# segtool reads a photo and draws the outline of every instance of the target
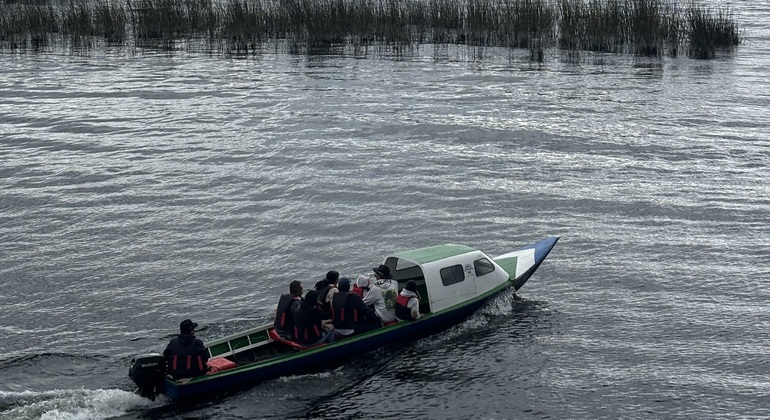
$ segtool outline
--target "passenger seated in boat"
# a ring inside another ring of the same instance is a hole
[[[406,283],[404,288],[399,295],[396,302],[396,316],[399,321],[420,319],[422,316],[419,311],[419,301],[420,297],[417,291],[417,286],[415,280],[411,280]]]
[[[362,274],[358,276],[355,284],[354,284],[351,292],[356,294],[363,299],[367,294],[370,288],[370,279],[366,276]]]
[[[331,303],[333,295],[337,292],[337,285],[339,277],[339,272],[331,270],[327,273],[324,279],[316,283],[315,287],[319,295],[319,301],[321,305],[320,309],[325,319],[331,319],[332,316]]]
[[[318,306],[318,291],[312,290],[307,292],[304,299],[294,313],[294,331],[293,340],[304,346],[311,346],[323,343],[331,343],[334,339],[334,327],[331,323],[324,321],[320,310]]]
[[[289,288],[289,293],[280,296],[276,311],[276,316],[274,322],[274,326],[276,331],[282,338],[290,340],[293,334],[294,320],[294,312],[299,306],[302,300],[302,296],[303,290],[301,282],[295,280],[290,283]]]
[[[363,300],[365,305],[374,307],[376,313],[385,324],[396,322],[396,301],[398,294],[398,282],[392,279],[389,267],[385,265],[381,265],[373,269],[376,280]]]
[[[180,323],[180,334],[169,342],[163,353],[167,363],[167,370],[174,380],[205,375],[209,368],[207,363],[209,356],[203,342],[195,337],[194,330],[198,325],[189,319],[186,319]]]
[[[350,279],[342,277],[339,281],[338,286],[339,290],[334,296],[332,301],[333,317],[336,333],[342,336],[349,336],[359,334],[373,330],[382,326],[382,323],[376,312],[364,304],[363,300],[356,294],[350,292]]]

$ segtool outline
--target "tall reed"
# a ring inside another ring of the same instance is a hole
[[[544,49],[557,48],[572,51],[625,52],[644,55],[677,55],[681,49],[694,57],[713,57],[716,50],[735,47],[740,42],[737,25],[731,13],[721,9],[715,11],[692,4],[681,6],[670,0],[29,0],[40,4],[27,4],[16,1],[0,0],[0,44],[18,48],[44,44],[57,37],[73,38],[100,37],[107,41],[121,43],[131,39],[140,46],[158,42],[171,46],[179,41],[199,39],[224,45],[226,50],[237,53],[252,51],[268,40],[285,39],[298,51],[309,48],[325,48],[337,45],[355,45],[382,44],[408,48],[423,43],[529,48],[533,59],[542,60]]]

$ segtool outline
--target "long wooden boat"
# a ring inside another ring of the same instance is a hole
[[[246,387],[277,377],[318,371],[318,367],[342,363],[350,358],[390,344],[412,340],[438,332],[461,322],[472,314],[492,296],[512,286],[517,291],[530,278],[558,241],[560,237],[551,237],[492,259],[482,252],[462,245],[447,244],[401,252],[386,257],[383,263],[389,267],[395,281],[402,287],[410,280],[415,280],[421,297],[420,310],[424,317],[416,321],[400,322],[359,335],[310,348],[302,348],[295,343],[280,339],[274,332],[272,323],[205,343],[210,355],[210,362],[226,368],[200,377],[173,380],[165,374],[165,362],[160,354],[136,356],[131,362],[129,374],[139,388],[138,393],[151,398],[161,392],[175,401],[213,395],[229,390]]]

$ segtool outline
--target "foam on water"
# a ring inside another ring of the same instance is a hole
[[[76,390],[56,390],[40,392],[31,391],[11,392],[0,391],[0,404],[5,409],[0,414],[0,420],[30,420],[34,419],[49,420],[81,420],[104,419],[120,416],[135,410],[150,408],[162,405],[162,399],[154,402],[128,391],[113,389],[100,389],[96,390],[78,389]]]

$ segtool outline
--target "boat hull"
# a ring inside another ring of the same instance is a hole
[[[494,289],[447,309],[426,316],[418,321],[402,322],[388,326],[357,336],[338,341],[318,347],[282,355],[275,358],[244,366],[231,370],[196,378],[182,383],[166,379],[164,383],[164,394],[177,401],[182,401],[217,394],[225,391],[249,387],[264,381],[284,376],[311,373],[339,365],[352,358],[391,344],[408,342],[440,332],[467,319],[491,298],[504,290],[513,287],[516,291],[531,277],[556,243],[559,237],[547,239],[524,249],[535,249],[534,262],[519,275]]]

